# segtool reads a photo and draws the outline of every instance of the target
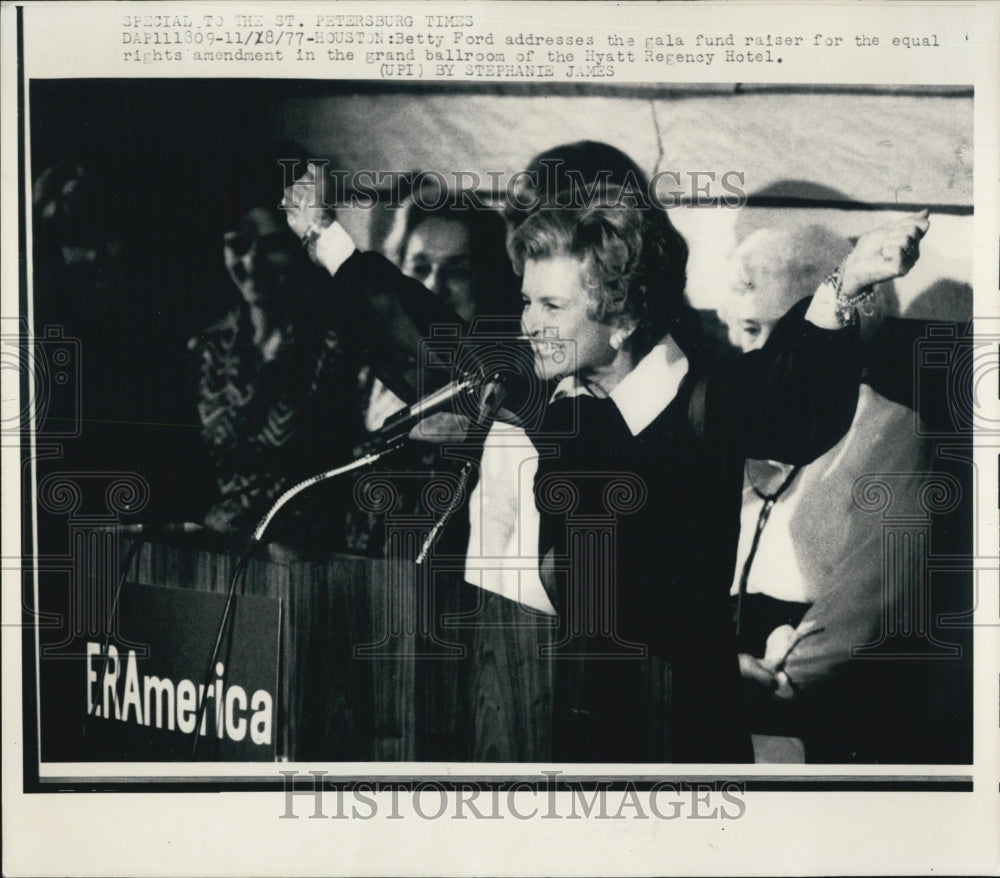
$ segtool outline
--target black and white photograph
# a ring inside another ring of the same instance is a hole
[[[996,815],[996,86],[933,17],[911,28],[887,7],[863,25],[789,5],[756,26],[750,4],[723,4],[678,18],[681,4],[639,4],[635,22],[611,4],[116,4],[78,73],[67,75],[38,4],[4,8],[4,47],[15,46],[19,63],[4,88],[4,774],[38,807],[162,808],[165,845],[184,804],[256,808],[254,848],[330,817],[328,832],[306,834],[319,847],[357,828],[346,860],[213,859],[205,871],[339,874],[661,873],[694,866],[649,851],[684,833],[774,833],[784,804],[832,814],[846,795],[879,814],[891,802]],[[430,839],[527,830],[538,859],[510,866],[463,851],[451,864],[433,857]],[[186,874],[190,860],[171,849],[159,863],[122,860],[121,874]],[[931,863],[997,863],[996,844]],[[396,839],[416,840],[421,866],[381,850]],[[614,839],[644,834],[628,857],[609,866]],[[606,839],[591,862],[578,859],[587,844],[570,830]],[[560,868],[544,846],[583,844]],[[714,849],[711,870],[753,868]],[[858,80],[877,51],[886,71]],[[823,872],[823,859],[778,868]]]

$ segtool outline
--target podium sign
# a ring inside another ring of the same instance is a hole
[[[231,761],[274,761],[278,734],[278,666],[280,602],[272,597],[235,596],[213,668],[208,668],[226,603],[226,594],[126,583],[121,590],[115,632],[109,643],[97,637],[86,641],[86,658],[78,678],[82,726],[88,757],[110,761],[220,760]]]

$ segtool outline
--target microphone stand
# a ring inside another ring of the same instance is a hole
[[[415,560],[415,565],[423,565],[444,529],[448,524],[463,501],[474,465],[472,459],[466,459],[459,474],[459,484],[447,506],[428,534]],[[500,375],[493,375],[480,402],[480,409],[478,420],[483,426],[490,425],[496,418],[506,395],[506,388]]]
[[[461,504],[464,497],[471,474],[473,464],[472,460],[466,460],[459,474],[459,481],[457,489],[445,509],[428,534],[423,543],[420,551],[415,560],[415,565],[423,565],[437,541],[441,533],[447,525]]]
[[[347,464],[313,476],[298,483],[281,494],[256,527],[250,539],[250,546],[240,557],[232,574],[227,592],[227,598],[208,666],[204,685],[199,695],[198,707],[191,751],[192,759],[196,756],[199,738],[207,707],[207,696],[213,681],[213,673],[220,648],[231,613],[232,605],[238,582],[242,595],[247,567],[258,550],[264,546],[263,535],[278,512],[297,495],[316,484],[370,465],[401,446],[404,436],[391,439],[384,448],[369,453]]]
[[[278,512],[297,495],[316,484],[373,464],[402,445],[408,437],[408,432],[400,432],[404,421],[419,420],[444,404],[480,384],[486,386],[480,404],[479,420],[484,423],[494,420],[506,395],[500,375],[493,375],[489,382],[483,382],[481,376],[467,376],[452,386],[437,391],[409,408],[406,417],[390,425],[390,430],[385,437],[378,437],[360,448],[367,453],[347,464],[305,479],[284,492],[274,503],[255,528],[250,540],[250,546],[239,559],[231,577],[226,602],[208,667],[205,682],[200,694],[191,752],[191,757],[195,758],[201,728],[207,707],[207,694],[211,685],[217,657],[231,613],[232,605],[238,583],[245,581],[246,570],[254,554],[264,545],[263,535]],[[438,537],[459,506],[471,473],[472,461],[466,461],[461,473],[459,489],[426,539],[416,562],[423,563]]]
[[[346,465],[313,476],[298,483],[283,493],[274,503],[268,512],[259,522],[252,535],[252,540],[258,543],[262,540],[263,534],[277,513],[284,506],[301,492],[318,483],[364,467],[376,462],[384,456],[400,447],[406,437],[405,435],[392,438],[384,448],[372,451]]]
[[[82,733],[86,739],[88,722],[91,716],[98,715],[98,702],[101,698],[107,676],[110,659],[108,654],[110,642],[116,617],[120,595],[127,576],[144,542],[147,538],[145,527],[137,533],[120,566],[118,578],[109,615],[106,623],[101,673],[96,693],[88,706],[88,711],[84,718]]]

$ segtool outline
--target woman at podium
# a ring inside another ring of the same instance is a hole
[[[741,712],[740,680],[728,601],[737,544],[745,458],[765,458],[805,465],[842,437],[854,415],[860,371],[855,309],[870,300],[872,285],[907,273],[918,257],[918,243],[929,223],[923,213],[868,233],[815,294],[783,318],[764,347],[715,372],[703,360],[694,318],[684,299],[687,246],[663,211],[611,187],[536,211],[512,234],[508,249],[522,278],[522,335],[532,347],[537,385],[544,389],[544,405],[532,417],[505,409],[501,421],[517,421],[537,453],[505,474],[492,448],[505,437],[506,423],[494,424],[486,439],[480,476],[481,498],[504,496],[491,482],[523,483],[527,471],[533,492],[512,505],[469,502],[473,531],[506,530],[518,534],[521,558],[530,549],[535,570],[510,597],[558,617],[558,629],[551,646],[557,676],[553,757],[560,761],[639,762],[739,762],[753,759]],[[432,315],[426,294],[374,254],[358,254],[347,232],[322,209],[311,170],[286,192],[284,205],[290,227],[333,278],[329,291],[347,309],[393,318],[370,323],[392,328],[380,343],[416,344]],[[648,699],[665,695],[670,707],[661,715],[646,710]]]

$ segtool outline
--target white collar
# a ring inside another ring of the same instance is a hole
[[[611,390],[609,397],[615,403],[633,436],[643,431],[673,400],[689,366],[687,358],[671,336],[667,335]],[[588,388],[574,376],[566,376],[557,385],[549,401],[581,395],[592,395]]]

